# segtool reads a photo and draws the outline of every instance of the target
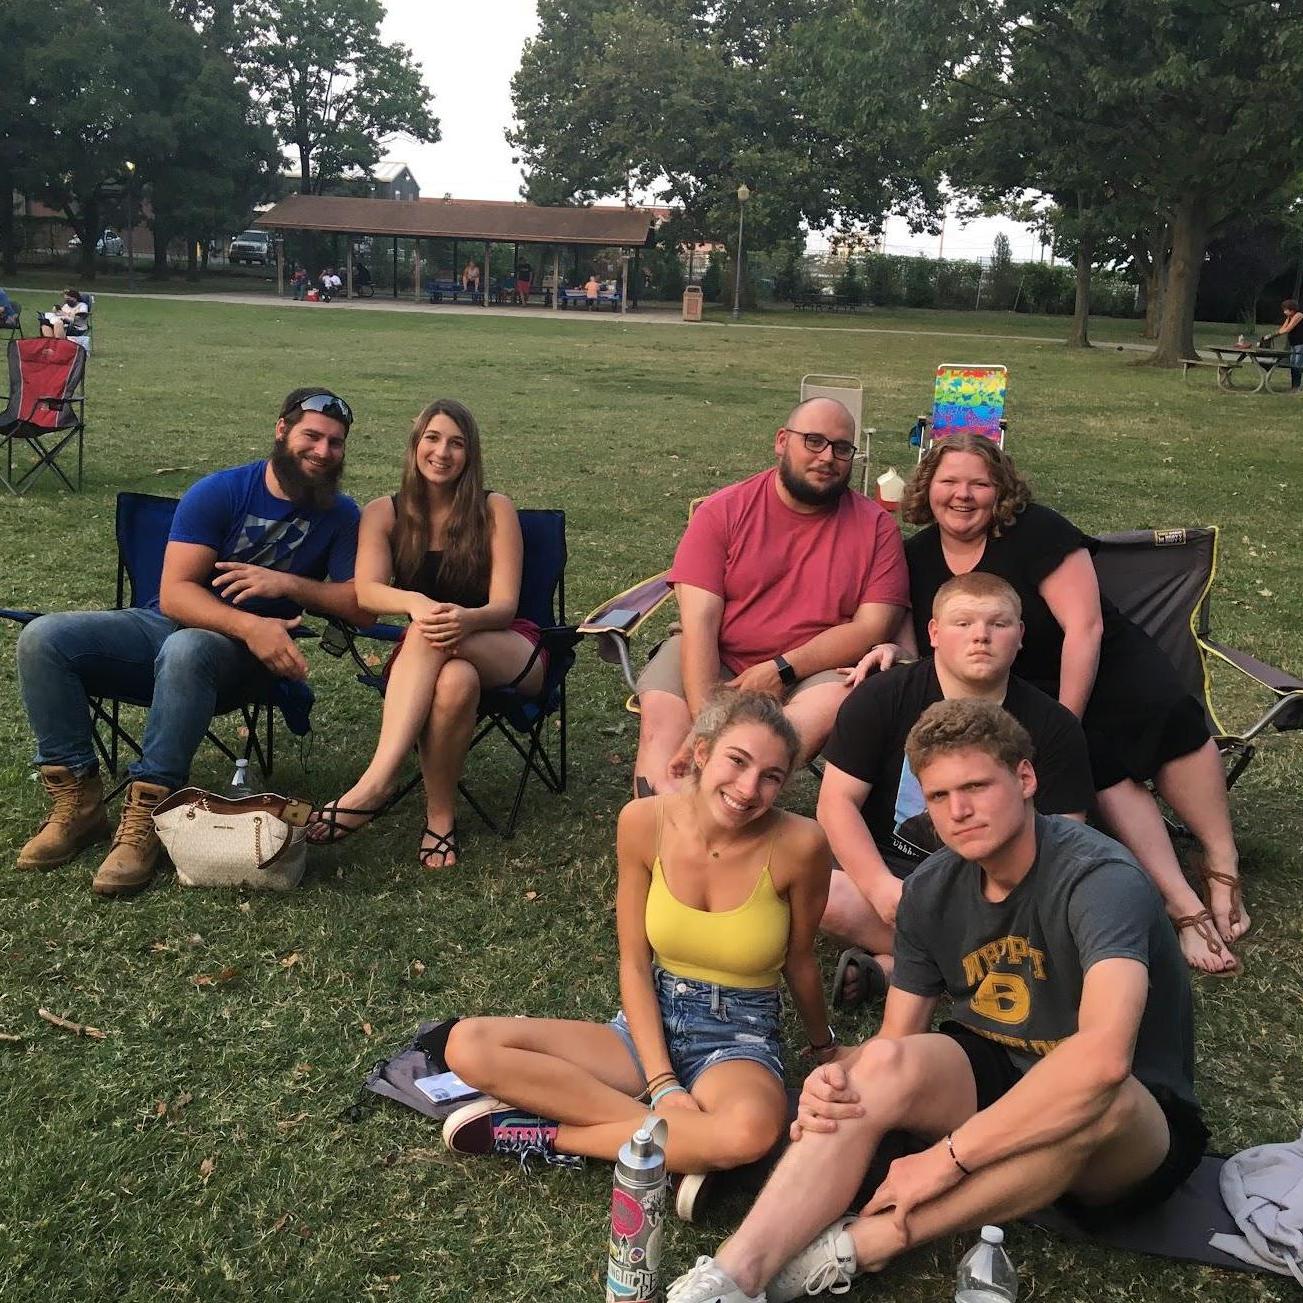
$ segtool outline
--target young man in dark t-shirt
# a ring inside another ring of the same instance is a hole
[[[177,506],[166,546],[158,598],[147,607],[43,615],[24,627],[16,649],[20,688],[37,747],[36,761],[51,804],[48,818],[19,852],[18,869],[50,869],[61,865],[110,834],[86,697],[119,694],[151,702],[139,756],[128,768],[130,780],[114,840],[91,885],[98,895],[126,895],[149,884],[161,851],[152,820],[153,807],[188,780],[190,765],[220,700],[275,677],[302,681],[308,667],[291,634],[304,609],[364,624],[370,617],[357,607],[352,583],[359,512],[354,500],[337,492],[352,413],[346,402],[326,389],[312,387],[293,390],[281,406],[271,458],[213,473],[189,488]]]
[[[929,859],[906,883],[897,919],[896,966],[881,1029],[873,1039],[813,1071],[804,1086],[791,1145],[736,1235],[670,1288],[672,1303],[777,1303],[829,1289],[844,1291],[856,1272],[879,1270],[906,1249],[990,1221],[1007,1222],[1058,1201],[1084,1224],[1123,1220],[1167,1200],[1198,1165],[1208,1138],[1193,1089],[1193,1017],[1188,972],[1158,891],[1122,845],[1077,822],[1037,815],[1033,803],[1037,783],[1027,732],[994,702],[965,700],[933,704],[912,729],[906,750],[945,848]],[[858,1216],[843,1215],[884,1135],[905,1130],[929,1146],[897,1161]],[[949,997],[951,1020],[929,1031],[940,997]]]
[[[928,706],[946,699],[977,698],[999,702],[1028,731],[1034,745],[1038,782],[1035,803],[1039,813],[1082,818],[1094,797],[1087,748],[1079,721],[1068,709],[1009,673],[1021,643],[1021,604],[1015,590],[1001,578],[976,572],[952,578],[936,592],[929,629],[933,658],[872,675],[857,686],[840,709],[827,747],[817,817],[827,834],[841,872],[834,874],[821,930],[852,945],[837,967],[844,980],[832,994],[836,1005],[854,1004],[883,986],[890,970],[895,918],[905,878],[941,845],[906,755],[906,737]],[[876,963],[882,975],[869,972]]]

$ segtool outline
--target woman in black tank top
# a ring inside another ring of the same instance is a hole
[[[399,770],[414,745],[418,745],[426,796],[426,819],[417,859],[426,870],[452,866],[458,852],[454,817],[456,789],[475,721],[481,690],[512,685],[527,696],[541,690],[547,668],[537,625],[517,618],[523,556],[522,537],[515,508],[506,496],[485,490],[478,429],[472,414],[459,402],[442,398],[425,407],[412,425],[400,493],[374,500],[365,507],[360,526],[355,579],[358,604],[379,617],[405,615],[411,623],[384,671],[386,694],[379,739],[372,760],[353,787],[320,810],[307,835],[318,844],[338,841],[372,821],[396,787]]]
[[[1288,344],[1290,353],[1291,393],[1298,393],[1303,382],[1303,311],[1295,299],[1287,299],[1282,302],[1283,321],[1281,326],[1274,332],[1264,337],[1264,345],[1277,338],[1283,338]]]

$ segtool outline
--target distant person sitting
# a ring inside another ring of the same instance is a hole
[[[587,307],[591,311],[596,310],[598,305],[598,298],[600,290],[600,284],[595,273],[591,274],[584,287]]]
[[[290,279],[291,290],[293,299],[297,301],[304,301],[309,288],[309,277],[305,268],[301,265],[296,264]]]
[[[357,263],[354,269],[354,283],[355,291],[360,294],[364,290],[370,289],[373,285],[373,278],[368,266],[363,263]]]
[[[0,329],[13,329],[19,325],[20,308],[9,297],[3,288],[0,288]]]
[[[532,266],[526,261],[522,261],[517,265],[515,281],[515,293],[516,301],[522,306],[527,305],[532,287]]]
[[[342,288],[342,281],[333,267],[326,267],[319,275],[319,289],[321,301],[331,302],[333,298]]]
[[[471,259],[462,270],[462,287],[464,292],[474,294],[478,292],[480,279],[480,267]]]
[[[985,699],[1001,704],[1027,731],[1036,747],[1036,811],[1083,819],[1094,795],[1085,736],[1078,720],[1064,705],[1009,673],[1022,642],[1021,603],[1013,587],[997,576],[974,571],[951,579],[937,590],[928,627],[933,657],[872,675],[855,686],[841,708],[824,753],[826,763],[816,816],[828,837],[841,872],[834,873],[821,930],[851,945],[839,961],[832,1000],[839,1007],[853,1007],[884,991],[890,971],[896,917],[907,877],[942,844],[906,755],[905,739],[926,708],[942,700]]]
[[[40,316],[40,328],[42,336],[58,338],[74,338],[85,336],[89,330],[89,305],[77,289],[65,289],[63,303],[54,306],[50,312]]]

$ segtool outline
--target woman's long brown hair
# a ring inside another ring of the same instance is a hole
[[[413,583],[430,545],[430,516],[429,485],[417,466],[417,449],[430,422],[436,415],[445,414],[456,424],[465,441],[466,465],[454,488],[452,507],[446,524],[440,579],[451,587],[487,589],[491,566],[491,518],[484,488],[481,445],[477,423],[468,408],[457,400],[442,398],[429,403],[415,418],[406,452],[402,480],[397,499],[393,545],[395,578],[400,587]]]

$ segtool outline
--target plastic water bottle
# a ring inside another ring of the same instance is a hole
[[[248,758],[241,758],[236,761],[236,768],[230,783],[227,795],[231,799],[239,799],[247,797],[252,794],[248,781]]]
[[[1018,1291],[1017,1274],[1003,1246],[1004,1235],[1001,1228],[994,1226],[984,1226],[978,1243],[965,1256],[958,1267],[955,1303],[1015,1303]]]
[[[668,1132],[666,1120],[650,1114],[619,1152],[613,1181],[606,1295],[607,1303],[663,1303],[660,1268],[667,1181],[664,1147]]]

